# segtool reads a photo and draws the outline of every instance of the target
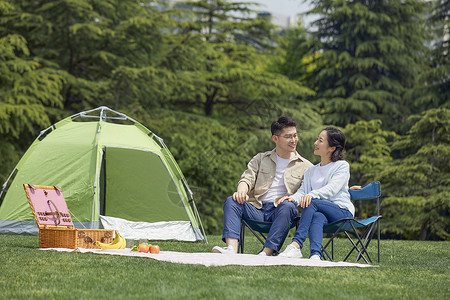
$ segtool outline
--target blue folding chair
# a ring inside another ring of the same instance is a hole
[[[244,253],[245,228],[248,228],[259,241],[263,246],[264,250],[264,244],[271,227],[272,222],[264,222],[251,219],[241,218],[241,227],[240,238],[238,246],[238,253]],[[289,228],[298,227],[300,217],[296,217]],[[274,255],[278,254],[278,250],[275,248]],[[285,242],[283,240],[280,246]]]
[[[351,198],[351,200],[371,200],[376,199],[377,205],[376,215],[362,220],[358,220],[354,218],[342,219],[332,223],[325,225],[323,229],[324,233],[331,234],[329,241],[322,248],[322,253],[324,258],[328,257],[329,260],[334,261],[334,239],[337,234],[344,232],[346,236],[353,246],[352,248],[345,258],[345,262],[356,249],[357,254],[355,262],[358,262],[362,257],[366,263],[372,263],[372,260],[367,250],[375,232],[375,226],[376,228],[378,245],[378,264],[380,261],[380,220],[382,217],[380,214],[380,202],[381,190],[379,182],[371,182],[360,190],[349,190]],[[361,228],[366,227],[362,234],[358,234],[357,228]],[[331,257],[326,249],[331,244]],[[353,233],[356,243],[351,237],[349,233]]]

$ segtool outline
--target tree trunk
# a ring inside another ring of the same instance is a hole
[[[420,241],[425,241],[427,237],[427,229],[423,227],[421,230],[419,238]]]
[[[212,112],[213,104],[213,97],[211,96],[207,96],[207,99],[205,105],[205,115],[207,116],[211,116]]]
[[[217,88],[213,88],[212,92],[207,94],[206,96],[205,109],[205,115],[207,116],[211,116],[213,108],[215,96],[217,95],[218,90]]]

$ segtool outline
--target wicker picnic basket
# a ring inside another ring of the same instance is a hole
[[[100,248],[95,245],[95,241],[99,241],[103,243],[108,243],[112,242],[113,236],[113,230],[105,229],[79,229],[75,228],[60,187],[56,186],[44,186],[24,184],[26,195],[35,219],[39,228],[39,248],[69,248],[73,249],[80,248]]]

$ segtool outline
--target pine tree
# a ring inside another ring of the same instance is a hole
[[[237,111],[242,111],[255,99],[259,100],[281,98],[287,94],[312,94],[312,91],[280,74],[268,72],[263,62],[269,58],[274,38],[274,27],[267,20],[249,15],[252,11],[248,7],[249,3],[233,2],[222,0],[202,0],[183,3],[189,6],[193,14],[190,19],[186,13],[186,22],[184,34],[200,35],[205,42],[201,46],[198,53],[201,65],[187,71],[184,91],[179,102],[191,106],[202,105],[205,115],[213,115],[213,107],[219,104],[224,104],[237,107]]]
[[[428,63],[428,67],[418,79],[417,88],[412,91],[415,94],[410,97],[415,97],[415,105],[417,110],[425,110],[442,106],[443,107],[450,108],[450,62],[449,58],[450,46],[450,29],[449,25],[450,19],[450,1],[446,0],[434,0],[430,9],[430,16],[428,20],[429,31],[433,32],[430,43],[430,51],[426,53],[429,55]]]
[[[0,1],[0,182],[4,182],[18,160],[24,148],[28,146],[28,142],[33,139],[41,129],[50,126],[49,110],[62,107],[63,100],[61,94],[63,79],[59,72],[43,65],[32,57],[26,38],[13,30],[15,24],[22,22],[28,18],[27,14],[21,11],[20,7],[8,1]],[[25,137],[31,135],[31,139]]]
[[[348,124],[343,131],[346,137],[345,155],[346,159],[350,164],[351,168],[350,186],[355,185],[365,185],[377,179],[379,174],[384,169],[384,165],[392,161],[390,145],[393,139],[397,137],[395,133],[382,130],[381,127],[382,125],[380,120],[373,120],[369,121],[359,121],[354,124]],[[359,218],[368,217],[367,212],[372,212],[376,209],[366,209],[363,205],[363,201],[359,201],[355,203],[358,209],[357,214]],[[381,182],[382,189],[384,189],[384,182]]]
[[[98,106],[99,104],[111,106],[116,109],[141,102],[146,105],[164,100],[169,96],[167,90],[175,80],[172,72],[167,69],[168,59],[166,54],[170,51],[167,40],[167,30],[174,22],[165,10],[134,0],[102,0],[46,1],[42,0],[32,1],[18,0],[17,2],[31,20],[15,24],[15,29],[21,32],[28,40],[32,55],[43,64],[63,72],[65,79],[64,91],[65,107],[75,111]]]
[[[313,55],[313,51],[315,42],[300,22],[297,26],[283,30],[283,35],[278,39],[278,43],[272,64],[269,67],[271,71],[280,73],[286,76],[291,80],[295,80],[300,82],[304,85],[314,89],[312,77],[315,67],[314,63],[312,63],[320,54]]]
[[[353,1],[341,0],[312,0],[314,7],[311,12],[322,16],[312,24],[318,29],[314,33],[317,40],[321,42],[320,51],[322,55],[317,59],[316,86],[318,91],[317,102],[320,106],[326,122],[340,126],[360,120],[381,119],[385,128],[392,128],[393,124],[400,122],[410,114],[411,103],[405,103],[404,93],[414,86],[415,78],[420,72],[423,58],[425,35],[423,20],[425,1],[419,0],[398,1],[394,0],[357,0]]]
[[[383,216],[383,231],[395,236],[403,236],[410,239],[441,239],[448,240],[450,236],[449,230],[450,226],[450,166],[449,162],[450,152],[450,110],[445,108],[430,109],[419,116],[412,117],[413,125],[407,135],[400,137],[392,146],[393,152],[402,157],[386,164],[384,170],[380,172],[380,178],[384,184]]]

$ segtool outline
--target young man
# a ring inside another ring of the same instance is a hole
[[[297,153],[296,148],[298,142],[297,129],[297,122],[290,118],[282,116],[271,124],[272,139],[276,145],[274,150],[257,154],[248,164],[248,168],[242,175],[235,193],[226,199],[224,206],[224,226],[222,239],[228,245],[224,247],[215,246],[211,252],[231,254],[237,253],[241,226],[241,218],[243,217],[260,221],[273,222],[262,251],[258,255],[272,255],[274,251],[279,251],[294,219],[298,216],[298,210],[294,203],[286,201],[275,207],[274,202],[283,196],[291,195],[297,191],[301,184],[304,173],[312,164]]]

